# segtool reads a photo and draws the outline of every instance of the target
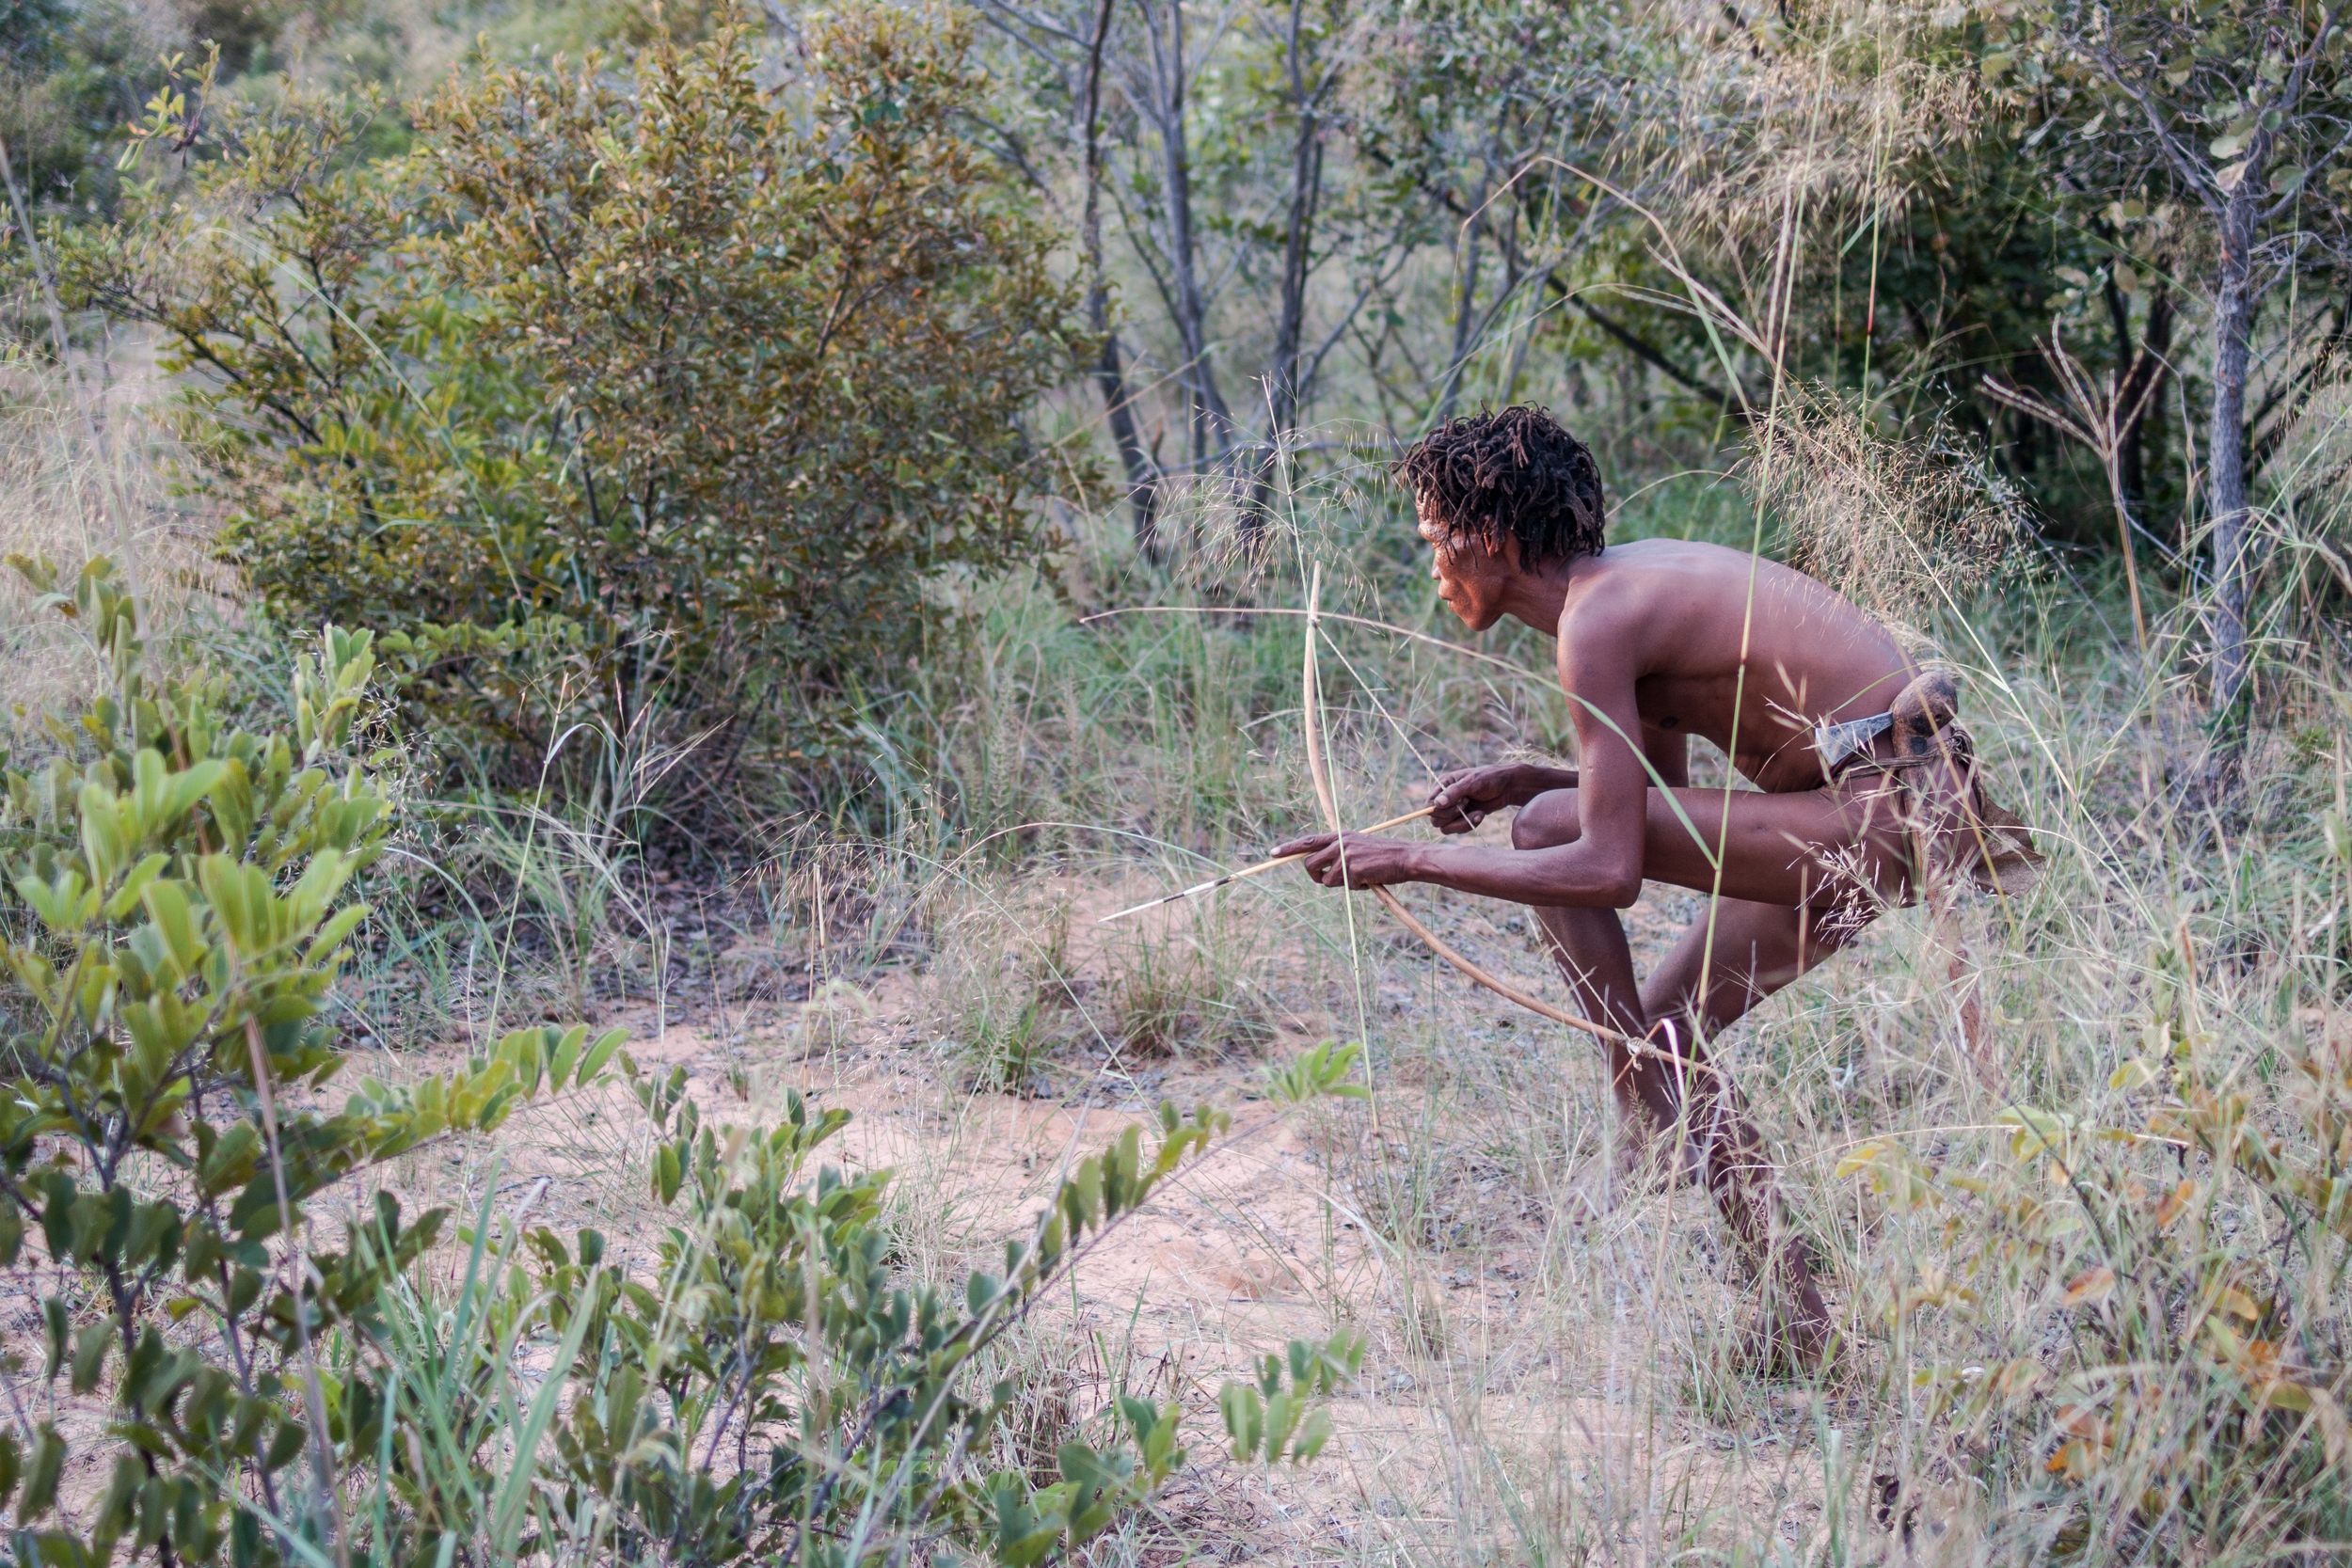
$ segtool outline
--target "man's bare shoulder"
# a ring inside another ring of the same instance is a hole
[[[1613,545],[1579,563],[1557,631],[1562,669],[1597,659],[1629,665],[1637,674],[1668,669],[1693,674],[1738,665],[1743,646],[1786,662],[1800,654],[1867,645],[1878,658],[1893,644],[1878,623],[1819,581],[1768,558],[1704,542],[1654,538]]]
[[[1635,538],[1580,562],[1562,625],[1608,633],[1629,617],[1716,620],[1729,604],[1752,605],[1766,616],[1800,616],[1815,622],[1825,616],[1868,621],[1865,613],[1815,578],[1770,558],[1687,538]]]
[[[1794,575],[1762,558],[1703,542],[1650,539],[1612,545],[1598,555],[1579,562],[1559,627],[1565,656],[1567,642],[1620,641],[1635,627],[1672,639],[1682,623],[1714,619],[1726,595],[1744,597],[1761,574]]]

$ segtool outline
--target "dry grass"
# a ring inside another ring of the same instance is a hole
[[[207,546],[209,519],[185,508],[170,495],[167,470],[172,442],[151,419],[151,404],[160,391],[143,344],[116,341],[78,360],[79,388],[35,361],[0,358],[0,553],[49,558],[70,570],[95,553],[111,553],[126,567],[150,612],[150,641],[174,636],[220,605]],[[95,692],[102,675],[85,641],[53,614],[34,614],[32,593],[13,572],[0,574],[0,705],[38,713]]]
[[[1790,388],[1739,472],[1747,489],[1772,517],[1782,534],[1784,558],[1888,624],[1917,626],[1979,600],[1985,591],[2025,568],[2018,550],[2029,529],[2024,506],[2006,481],[1947,436],[1924,441],[1899,441],[1874,428],[1870,409],[1820,388]]]

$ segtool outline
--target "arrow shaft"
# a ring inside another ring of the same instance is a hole
[[[1203,893],[1309,858],[1308,852],[1269,859],[1234,871],[1218,878],[1130,908],[1102,918],[1097,924],[1108,924],[1137,912],[1190,898]],[[1365,832],[1380,832],[1432,816],[1437,808],[1427,805],[1411,812],[1358,831]]]

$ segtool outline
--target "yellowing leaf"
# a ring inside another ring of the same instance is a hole
[[[2104,1456],[2103,1448],[2078,1439],[2063,1443],[2047,1463],[2046,1467],[2048,1471],[2076,1481],[2087,1480],[2099,1469]]]
[[[2064,1291],[2063,1304],[2070,1307],[2095,1304],[2104,1300],[2113,1293],[2118,1279],[2112,1267],[2103,1264],[2083,1273],[2068,1283]]]

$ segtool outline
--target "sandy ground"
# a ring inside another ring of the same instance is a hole
[[[1120,1065],[1060,1079],[1056,1099],[969,1091],[944,1053],[937,976],[911,967],[797,1002],[755,999],[665,1022],[641,1008],[603,1021],[631,1027],[630,1055],[648,1072],[684,1066],[707,1124],[772,1122],[790,1090],[854,1116],[820,1162],[893,1171],[894,1217],[915,1265],[950,1287],[1032,1223],[1061,1172],[1168,1100],[1232,1110],[1232,1128],[1147,1206],[1111,1232],[1021,1332],[1017,1354],[1079,1416],[1102,1409],[1117,1386],[1184,1405],[1191,1460],[1133,1544],[1144,1560],[1482,1561],[1540,1556],[1533,1536],[1591,1561],[1672,1561],[1727,1520],[1803,1550],[1821,1537],[1824,1439],[1835,1444],[1836,1400],[1763,1387],[1735,1408],[1708,1410],[1658,1358],[1662,1320],[1692,1309],[1664,1258],[1710,1259],[1719,1245],[1702,1195],[1660,1191],[1562,1242],[1564,1218],[1466,1153],[1444,1174],[1484,1215],[1476,1246],[1403,1247],[1363,1211],[1361,1161],[1408,1154],[1413,1127],[1370,1127],[1371,1106],[1343,1100],[1284,1112],[1261,1096],[1263,1067],[1337,1031],[1346,996],[1294,993],[1269,1038],[1248,1050]],[[646,1270],[665,1216],[647,1191],[649,1128],[632,1097],[618,1085],[525,1106],[492,1138],[446,1141],[403,1158],[382,1173],[410,1205],[447,1203],[469,1224],[486,1200],[511,1222],[601,1229],[620,1265]],[[1225,1451],[1216,1390],[1294,1338],[1319,1339],[1347,1326],[1370,1341],[1361,1380],[1333,1403],[1335,1439],[1305,1470],[1236,1465]],[[1444,1006],[1470,1051],[1528,1038],[1502,1004],[1445,980]],[[1539,978],[1543,956],[1470,908],[1451,908],[1452,929]],[[461,1047],[357,1061],[378,1076],[416,1076],[453,1065]],[[1384,977],[1374,1008],[1401,1027],[1429,998]],[[1672,934],[1671,911],[1645,905],[1632,927],[1650,955]],[[1411,1101],[1419,1069],[1406,1064],[1383,1088],[1391,1117]],[[1082,917],[1151,890],[1132,883],[1086,894]],[[1109,957],[1082,944],[1072,958],[1081,992]],[[19,1337],[38,1332],[30,1295],[2,1307]],[[93,1496],[104,1480],[95,1468],[68,1475],[68,1504]],[[66,1425],[96,1429],[102,1413],[67,1404]],[[801,958],[780,942],[768,957],[787,969]],[[333,1200],[313,1209],[335,1236]]]
[[[1511,1494],[1552,1519],[1567,1518],[1588,1560],[1666,1561],[1736,1514],[1743,1540],[1769,1532],[1793,1549],[1820,1543],[1824,1472],[1818,1449],[1836,1418],[1836,1400],[1765,1387],[1739,1408],[1708,1414],[1674,1388],[1677,1370],[1656,1366],[1658,1307],[1626,1288],[1669,1249],[1710,1258],[1719,1245],[1702,1194],[1653,1193],[1574,1241],[1566,1272],[1548,1242],[1560,1218],[1511,1192],[1476,1247],[1433,1253],[1381,1238],[1339,1166],[1366,1141],[1365,1106],[1342,1101],[1284,1114],[1259,1096],[1263,1066],[1333,1032],[1334,1017],[1294,1009],[1259,1050],[1099,1073],[1085,1093],[1055,1100],[967,1091],[940,1053],[936,986],[909,971],[800,1003],[749,1004],[661,1027],[639,1016],[630,1053],[648,1070],[685,1066],[707,1123],[772,1120],[787,1089],[854,1116],[822,1158],[851,1169],[888,1167],[909,1248],[949,1285],[1032,1222],[1060,1172],[1168,1100],[1230,1108],[1233,1128],[1148,1206],[1112,1232],[1024,1332],[1032,1372],[1062,1380],[1073,1411],[1100,1409],[1116,1385],[1184,1404],[1192,1458],[1149,1530],[1151,1557],[1465,1560],[1526,1555],[1509,1517]],[[596,1225],[624,1262],[644,1263],[660,1214],[645,1193],[647,1132],[634,1101],[612,1089],[520,1112],[496,1138],[416,1155],[395,1177],[413,1195],[472,1212],[484,1197],[539,1225]],[[1360,1383],[1332,1406],[1337,1436],[1310,1468],[1244,1469],[1225,1455],[1216,1391],[1295,1338],[1318,1339],[1346,1325],[1371,1342]],[[1467,990],[1449,1005],[1499,1034],[1514,1027],[1504,1006]],[[1676,928],[1668,909],[1645,906],[1633,929],[1652,955]],[[1081,914],[1118,907],[1148,883],[1088,893]],[[1500,941],[1508,934],[1463,910],[1455,931]],[[1378,1007],[1402,1015],[1415,997],[1385,984]],[[1521,973],[1539,976],[1543,959],[1520,941]],[[1411,1133],[1400,1128],[1373,1140],[1401,1150]],[[1082,976],[1100,956],[1080,951],[1073,960]]]

